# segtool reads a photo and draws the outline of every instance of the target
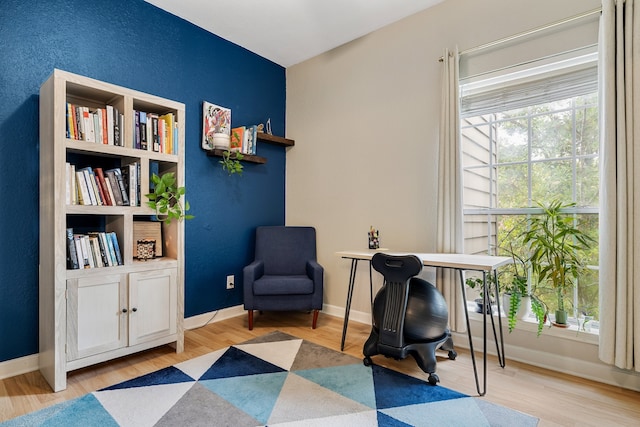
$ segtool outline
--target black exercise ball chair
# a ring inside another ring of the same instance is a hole
[[[422,261],[414,255],[393,256],[377,252],[372,259],[372,267],[384,276],[384,284],[375,297],[373,309],[373,325],[371,333],[364,345],[364,363],[367,367],[372,364],[371,356],[379,354],[398,359],[403,359],[410,355],[415,359],[418,365],[424,372],[429,374],[428,383],[435,386],[440,378],[435,374],[436,366],[436,350],[440,348],[447,351],[449,359],[454,360],[457,355],[453,347],[453,343],[448,326],[448,309],[443,296],[432,284],[415,276],[422,270]]]

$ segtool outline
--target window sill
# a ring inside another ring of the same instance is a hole
[[[579,331],[577,325],[572,325],[567,328],[562,328],[554,326],[547,322],[544,327],[540,335],[545,335],[580,342],[598,345],[599,339],[598,330],[594,328],[592,331]],[[533,320],[518,320],[515,327],[514,331],[521,331],[534,334],[537,334],[537,323]],[[469,302],[467,305],[470,321],[482,323],[483,318],[482,314],[475,311],[476,307],[474,302]],[[506,317],[503,315],[501,320],[505,336],[509,334]],[[490,319],[487,319],[487,323],[490,324]],[[495,315],[493,320],[497,322]]]

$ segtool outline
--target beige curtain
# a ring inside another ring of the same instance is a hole
[[[442,62],[442,91],[439,139],[438,185],[437,206],[437,224],[436,251],[440,253],[463,253],[462,165],[460,128],[459,123],[459,55],[457,49],[453,52],[445,50]],[[438,269],[436,282],[438,288],[445,298],[449,307],[450,328],[455,331],[463,333],[466,329],[463,308],[463,298],[458,273],[450,269]]]
[[[640,16],[634,0],[603,0],[602,14],[600,28],[600,54],[601,146],[600,241],[600,336],[599,355],[602,361],[624,369],[640,371],[640,144],[640,77],[640,63],[634,63],[640,56]]]

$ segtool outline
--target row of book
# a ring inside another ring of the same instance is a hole
[[[114,106],[108,105],[104,108],[100,108],[90,109],[89,107],[76,105],[71,103],[67,103],[66,110],[67,125],[66,130],[67,138],[72,139],[118,146],[124,146],[124,143],[121,131],[124,125],[124,115]]]
[[[167,113],[163,115],[134,110],[134,127],[133,140],[134,148],[169,154],[178,154],[179,136],[178,130],[179,126],[173,113]]]
[[[242,126],[231,129],[230,144],[230,151],[238,151],[243,154],[256,155],[257,131],[257,125],[253,125],[251,126]]]
[[[74,165],[67,162],[66,185],[66,205],[122,206],[140,206],[140,162],[135,162],[122,167],[104,170],[99,167],[89,167],[78,168]]]
[[[123,265],[123,261],[116,233],[114,232],[91,232],[87,234],[75,234],[72,228],[67,228],[67,269],[82,269],[107,267]]]
[[[174,113],[158,114],[134,110],[132,119],[133,127],[132,143],[126,142],[123,133],[125,121],[124,115],[115,106],[107,105],[103,108],[91,108],[74,104],[68,102],[66,106],[66,136],[71,139],[117,146],[128,146],[132,148],[169,154],[178,154],[179,126]]]

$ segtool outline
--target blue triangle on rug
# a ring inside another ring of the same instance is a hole
[[[195,380],[178,369],[172,366],[126,381],[103,389],[100,391],[107,390],[112,390],[137,387],[141,387],[164,384],[173,384],[183,382],[195,381]]]
[[[200,377],[200,380],[204,380],[261,374],[279,372],[284,372],[285,370],[268,362],[247,353],[234,347],[230,347],[211,367],[207,372]]]
[[[376,365],[364,366],[362,360],[277,331],[236,345],[194,358],[143,376],[1,423],[1,427],[36,426],[156,427],[214,425],[289,427],[294,425],[317,426],[331,425],[352,427],[367,426],[401,427],[427,425],[536,427],[538,418],[439,386],[431,386],[426,381]]]
[[[380,409],[417,404],[421,403],[441,401],[466,397],[466,395],[460,393],[443,387],[435,387],[427,385],[425,381],[375,365],[372,366],[377,408]]]

